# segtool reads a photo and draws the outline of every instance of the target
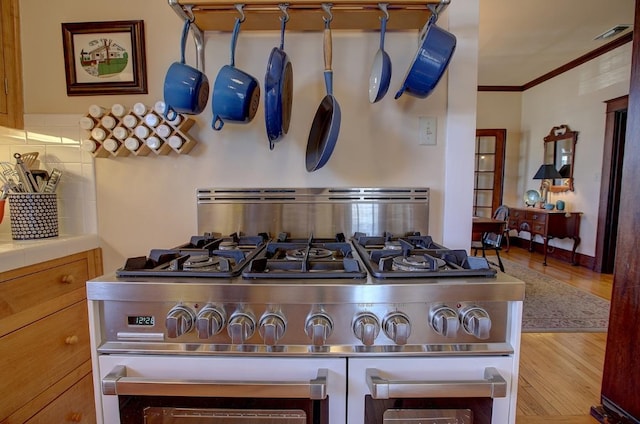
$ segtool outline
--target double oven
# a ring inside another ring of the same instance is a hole
[[[514,423],[524,283],[493,269],[487,261],[441,245],[428,236],[428,188],[370,188],[308,189],[198,189],[198,234],[179,246],[153,249],[143,256],[128,258],[121,269],[87,283],[98,422],[111,424],[150,423],[238,423],[362,424],[379,423],[497,424]]]

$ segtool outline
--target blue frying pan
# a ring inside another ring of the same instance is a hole
[[[341,113],[339,105],[333,94],[333,73],[331,68],[332,54],[332,42],[330,26],[330,19],[325,20],[324,41],[324,55],[325,67],[324,76],[326,89],[327,93],[316,111],[308,139],[306,151],[306,167],[308,172],[313,172],[323,167],[329,159],[335,147],[339,132],[341,120]]]
[[[284,36],[286,24],[288,20],[288,14],[281,18],[281,37],[280,46],[272,49],[269,60],[265,77],[265,121],[270,150],[273,150],[275,143],[279,141],[288,131],[291,119],[292,105],[293,72],[291,63],[284,49]],[[284,9],[282,13],[286,13]]]

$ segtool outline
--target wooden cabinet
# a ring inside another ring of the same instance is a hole
[[[580,242],[580,222],[581,212],[550,211],[545,209],[531,208],[525,209],[511,208],[509,213],[508,228],[511,230],[526,231],[531,234],[529,250],[533,251],[533,244],[534,236],[538,235],[543,238],[544,250],[544,264],[546,265],[548,246],[548,241],[553,238],[570,238],[573,240],[572,257],[572,263],[576,265],[576,249]]]
[[[22,81],[19,16],[19,0],[1,0],[0,5],[0,126],[23,129],[23,100]]]
[[[57,423],[72,422],[95,423],[95,410],[91,374],[91,361],[85,284],[87,280],[102,274],[101,250],[96,249],[5,272],[0,273],[0,379],[4,388],[0,405],[0,423]]]

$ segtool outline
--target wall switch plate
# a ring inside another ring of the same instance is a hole
[[[421,116],[418,118],[419,124],[419,145],[436,145],[437,125],[437,117],[431,117]]]

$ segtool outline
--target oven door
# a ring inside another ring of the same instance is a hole
[[[444,424],[500,424],[515,423],[515,392],[512,396],[512,378],[517,375],[512,357],[461,357],[449,358],[433,357],[411,358],[407,357],[375,359],[359,358],[349,360],[348,411],[348,424],[398,424],[422,422],[436,422]]]
[[[96,382],[101,404],[103,423],[116,424],[169,424],[240,424],[249,423],[288,424],[342,423],[346,414],[346,360],[338,358],[250,358],[166,356],[104,355],[99,357],[100,377]]]

